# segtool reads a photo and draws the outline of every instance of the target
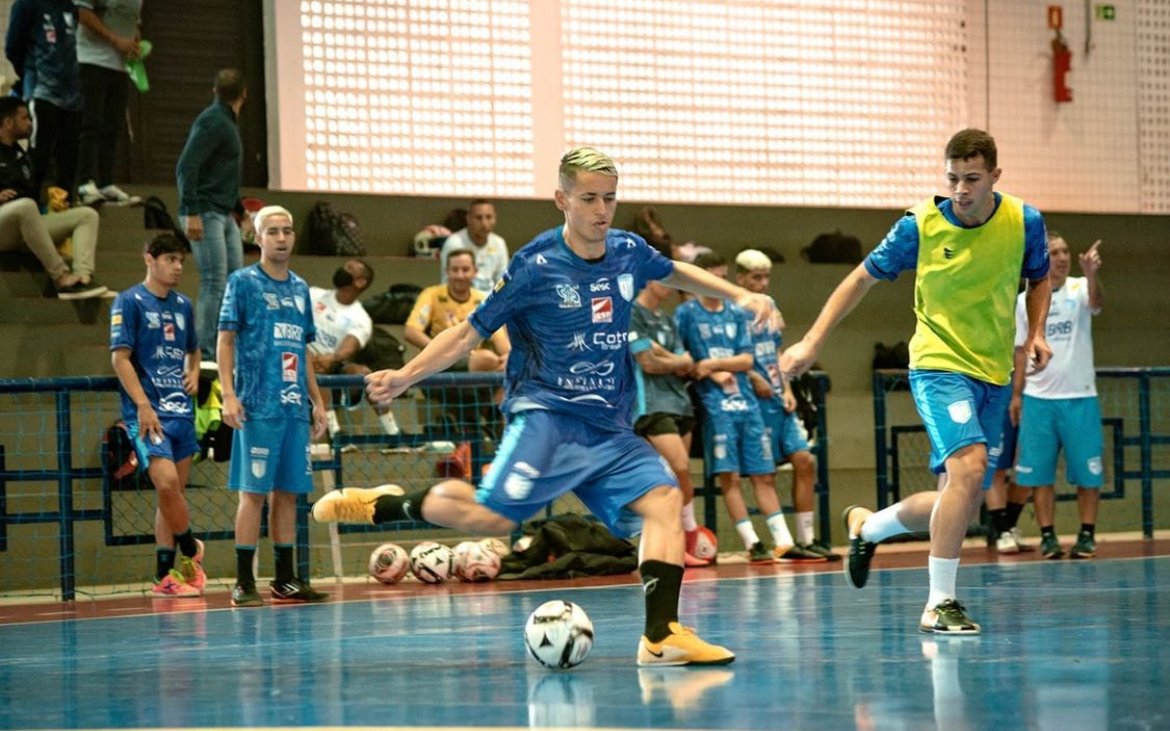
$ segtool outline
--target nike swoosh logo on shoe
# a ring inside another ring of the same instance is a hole
[[[648,647],[646,649],[648,653],[656,657],[660,658],[664,657],[664,653],[660,651],[656,652]]]

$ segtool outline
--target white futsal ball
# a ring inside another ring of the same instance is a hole
[[[562,600],[553,600],[539,606],[528,618],[524,632],[525,646],[530,656],[542,665],[551,668],[571,668],[583,662],[591,651],[593,643],[593,626],[587,615],[578,605]]]
[[[423,541],[415,546],[410,553],[410,568],[415,577],[424,583],[437,584],[442,583],[451,577],[453,570],[453,552],[449,547],[432,541]]]
[[[386,543],[376,548],[370,556],[368,567],[370,575],[378,581],[384,584],[394,584],[400,581],[406,574],[410,567],[410,558],[402,547],[393,543]]]
[[[501,558],[510,554],[510,550],[506,543],[498,538],[485,538],[478,541],[481,545],[497,554]]]
[[[500,556],[494,551],[477,541],[465,541],[456,545],[454,552],[454,572],[459,579],[466,582],[490,581],[498,576],[500,569]]]

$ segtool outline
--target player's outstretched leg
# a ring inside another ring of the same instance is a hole
[[[844,510],[842,517],[846,530],[849,543],[849,553],[844,565],[844,572],[849,584],[855,588],[861,588],[866,585],[874,552],[878,544],[865,541],[861,535],[862,525],[874,512],[857,505],[851,505]]]
[[[374,524],[376,507],[378,499],[385,496],[401,497],[405,492],[399,485],[385,484],[371,488],[348,487],[330,491],[315,502],[312,508],[312,515],[317,522],[334,522]]]

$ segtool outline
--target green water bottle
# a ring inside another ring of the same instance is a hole
[[[145,65],[144,60],[150,53],[152,49],[152,43],[147,40],[140,40],[138,57],[134,59],[127,59],[125,62],[125,67],[132,82],[139,91],[143,93],[148,92],[150,87]]]

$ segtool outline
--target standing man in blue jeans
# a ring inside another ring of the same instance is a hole
[[[228,68],[218,71],[214,88],[215,100],[195,120],[177,165],[177,183],[179,195],[179,211],[185,233],[191,243],[200,272],[200,290],[197,303],[196,320],[199,343],[205,360],[215,360],[218,318],[228,275],[242,266],[243,255],[241,233],[232,215],[233,211],[240,210],[239,197],[243,148],[236,120],[247,96],[243,77],[237,69]]]

